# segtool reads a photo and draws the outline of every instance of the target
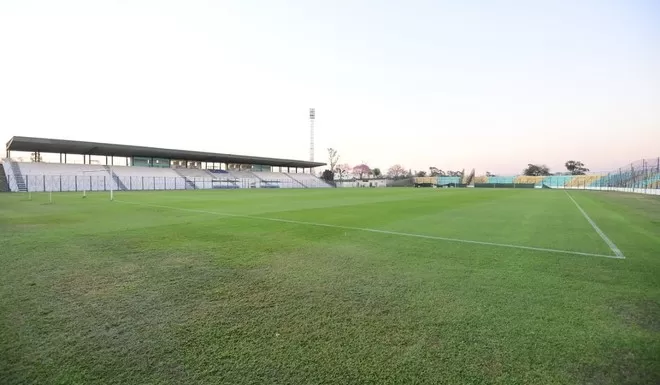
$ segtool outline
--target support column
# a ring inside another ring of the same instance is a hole
[[[66,165],[67,161],[67,155],[68,154],[64,153],[64,162]]]
[[[62,163],[62,153],[60,153],[59,156],[59,162]]]
[[[108,165],[108,157],[106,154],[105,159],[105,164]]]

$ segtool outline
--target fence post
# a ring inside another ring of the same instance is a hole
[[[156,190],[156,182],[155,184],[156,180],[154,175],[153,180],[153,190]]]

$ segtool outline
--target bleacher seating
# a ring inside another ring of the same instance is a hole
[[[642,188],[660,188],[660,173],[653,175],[642,182]]]
[[[601,179],[601,175],[576,175],[571,178],[564,186],[566,188],[584,188],[593,184],[596,184],[599,179]]]
[[[20,162],[13,162],[8,159],[1,166],[7,175],[8,185],[11,191],[70,191],[123,190],[163,190],[186,189],[247,188],[267,188],[271,187],[304,188],[333,187],[311,174],[305,174],[270,172],[253,172],[246,170],[208,170],[189,168],[169,168],[122,166],[113,166],[111,175],[110,166],[98,165]]]
[[[488,177],[488,182],[486,183],[497,184],[513,184],[514,182],[514,177],[512,176],[490,176],[492,177]]]
[[[125,185],[128,190],[164,190],[185,189],[186,185],[185,180],[178,175],[173,169],[169,168],[147,167],[140,167],[114,166],[113,171],[120,181]]]
[[[229,170],[229,174],[234,178],[236,184],[241,188],[258,188],[259,186],[260,179],[255,175],[251,172],[246,170]]]
[[[304,186],[308,188],[328,188],[333,187],[323,180],[311,174],[301,173],[287,173],[288,176],[300,183]]]
[[[175,168],[174,170],[180,175],[191,178],[216,178],[216,175],[207,170],[191,168]]]
[[[94,191],[110,189],[110,187],[117,189],[116,183],[110,177],[108,170],[101,165],[75,164],[42,163],[38,162],[13,162],[19,168],[28,191],[36,192],[41,191]]]
[[[460,184],[460,177],[448,176],[440,176],[438,177],[437,178],[437,184],[441,186],[452,185],[456,185]]]
[[[435,186],[437,183],[437,177],[415,177],[414,180],[415,185],[431,185]]]
[[[571,175],[555,175],[553,176],[547,176],[543,178],[542,184],[545,186],[553,188],[563,188],[567,182],[568,182],[574,177]]]
[[[626,172],[615,173],[611,173],[593,181],[590,184],[590,186],[605,187],[624,187],[629,185],[629,181],[634,177],[633,173],[630,171],[624,171]]]
[[[540,186],[544,178],[543,176],[528,176],[522,175],[514,178],[514,183],[517,184],[532,184]]]
[[[480,183],[478,184],[488,183],[488,177],[486,176],[475,176],[473,180],[473,183]]]
[[[261,181],[261,185],[267,187],[290,188],[304,188],[305,186],[300,183],[292,178],[288,175],[284,173],[276,172],[270,172],[254,171],[253,174],[258,177]]]

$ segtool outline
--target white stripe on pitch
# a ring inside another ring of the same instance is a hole
[[[224,213],[211,211],[181,208],[143,203],[114,200],[117,202],[134,205],[167,209],[181,211],[208,214],[221,216],[260,220],[311,226],[324,227],[348,230],[376,233],[400,236],[411,237],[451,242],[482,245],[527,250],[575,255],[586,256],[601,257],[619,259],[624,258],[621,256],[614,256],[601,254],[581,252],[566,250],[536,247],[497,243],[444,237],[391,231],[368,228],[363,228],[311,222],[282,219],[247,215]]]
[[[625,257],[618,247],[611,240],[596,224],[581,207],[567,191],[566,194],[571,200],[587,220],[591,224],[594,229],[600,236],[610,248],[618,258],[624,259]]]

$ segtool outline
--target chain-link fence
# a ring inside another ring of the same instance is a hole
[[[254,178],[229,178],[223,179],[195,177],[161,177],[139,176],[95,176],[89,175],[85,176],[67,175],[7,175],[7,182],[10,191],[43,192],[110,191],[179,190],[222,189],[257,188],[328,188],[333,187],[321,180],[316,180],[309,178],[300,181],[292,179],[275,179],[271,180]]]
[[[611,172],[599,174],[572,176],[574,175],[544,177],[542,183],[542,187],[548,188],[571,189],[597,190],[610,191],[632,192],[656,195],[660,195],[660,158],[655,158],[651,159],[644,159],[637,161]]]

